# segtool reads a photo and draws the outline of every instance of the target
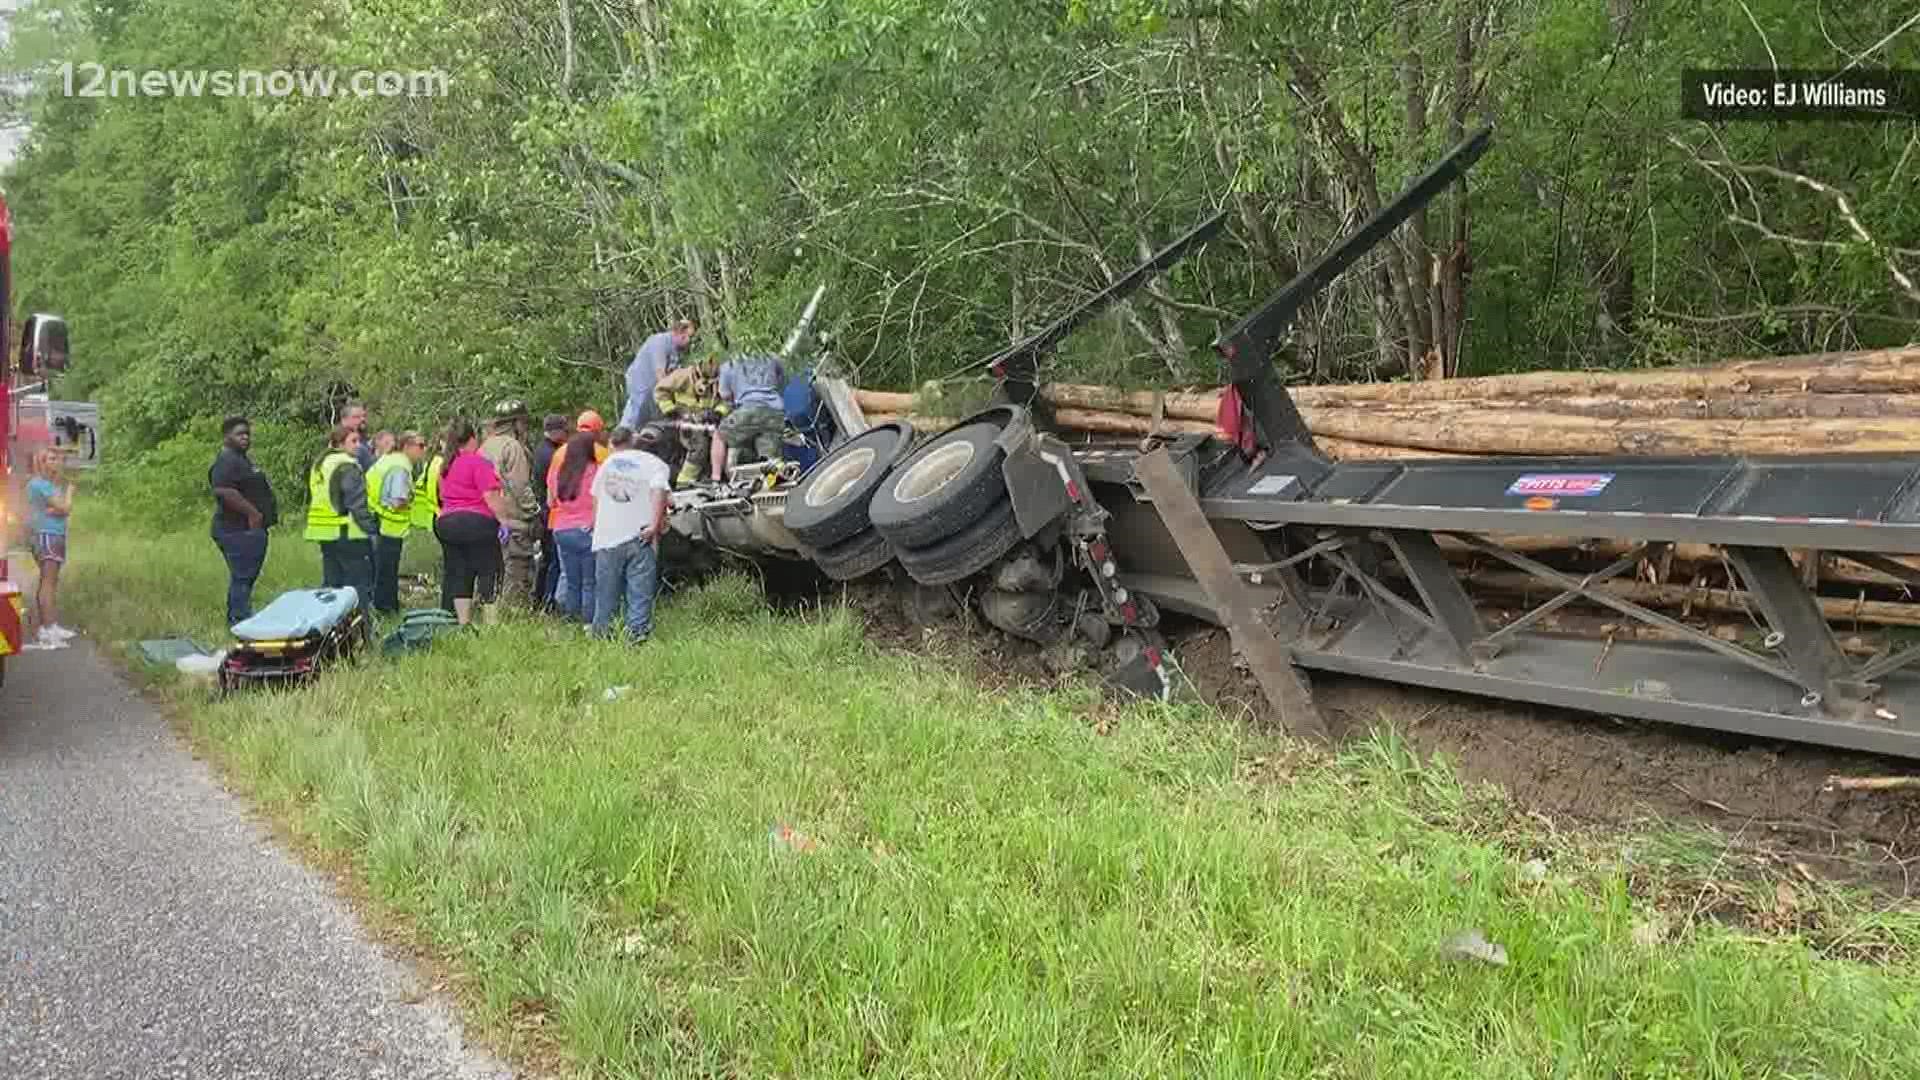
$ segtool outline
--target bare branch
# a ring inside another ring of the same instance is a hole
[[[1724,159],[1706,159],[1669,135],[1669,141],[1687,153],[1701,166],[1710,169],[1725,169],[1738,174],[1763,175],[1805,187],[1832,200],[1858,243],[1879,256],[1901,291],[1915,302],[1920,302],[1920,285],[1896,262],[1895,255],[1910,257],[1920,256],[1920,252],[1880,244],[1864,226],[1846,195],[1830,185],[1799,173],[1764,164],[1740,164]],[[1732,212],[1728,216],[1729,221],[1758,231],[1767,238],[1792,245],[1837,250],[1850,250],[1854,245],[1834,241],[1793,237],[1777,233],[1759,220],[1756,197],[1756,214],[1750,219]]]

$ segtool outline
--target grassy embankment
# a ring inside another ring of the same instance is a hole
[[[181,685],[169,688],[193,734],[238,785],[314,849],[349,867],[375,904],[461,973],[459,992],[482,1027],[522,1047],[558,1048],[607,1075],[970,1076],[1716,1077],[1920,1075],[1914,922],[1825,895],[1818,939],[1754,935],[1648,903],[1713,851],[1656,836],[1625,844],[1569,842],[1383,742],[1330,759],[1292,749],[1194,708],[1110,708],[1074,693],[986,695],[950,664],[876,653],[849,612],[779,619],[737,582],[711,587],[664,613],[660,636],[643,653],[585,641],[551,626],[512,625],[400,662],[375,661],[298,694],[214,703]],[[94,505],[79,517],[68,603],[72,622],[111,642],[182,632],[215,642],[224,571],[205,535],[136,536]],[[277,540],[260,601],[317,575],[317,555],[291,535]],[[1443,958],[1442,940],[1473,926],[1507,949],[1506,967]],[[769,843],[776,821],[804,831],[818,846],[803,853]],[[1848,942],[1882,942],[1876,964],[1855,963]],[[1522,872],[1534,854],[1547,858],[1545,881]]]

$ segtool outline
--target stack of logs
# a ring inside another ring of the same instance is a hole
[[[1450,380],[1299,387],[1291,393],[1322,452],[1338,460],[1471,456],[1654,455],[1663,456],[1920,453],[1920,345],[1894,349],[1742,361],[1707,367],[1596,373],[1535,373]],[[1215,432],[1220,390],[1124,392],[1095,386],[1056,383],[1041,387],[1061,432],[1105,439]],[[1603,587],[1625,600],[1698,618],[1736,619],[1743,627],[1717,627],[1722,636],[1750,629],[1759,609],[1735,583],[1718,551],[1703,545],[1680,545]],[[1899,577],[1830,554],[1797,551],[1795,557],[1835,627],[1849,634],[1870,627],[1920,627],[1920,600]],[[1592,570],[1620,556],[1629,546],[1556,537],[1498,537],[1501,543],[1563,570]],[[1552,589],[1456,544],[1447,545],[1476,593],[1513,596],[1525,590],[1545,600]],[[871,421],[904,420],[924,431],[943,430],[952,419],[920,415],[912,394],[858,391],[855,396]],[[1855,649],[1882,647],[1852,637]]]

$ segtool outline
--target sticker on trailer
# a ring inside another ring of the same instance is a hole
[[[1248,494],[1257,496],[1264,495],[1277,495],[1291,487],[1297,477],[1293,475],[1277,475],[1265,477],[1258,481],[1249,488]]]
[[[1604,491],[1616,474],[1532,474],[1522,475],[1511,484],[1506,493],[1515,496],[1562,497],[1582,497],[1598,495]]]

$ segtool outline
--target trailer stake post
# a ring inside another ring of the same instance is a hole
[[[1187,487],[1164,447],[1141,457],[1134,466],[1159,516],[1225,624],[1235,647],[1246,657],[1267,698],[1288,734],[1325,741],[1331,739],[1302,674],[1294,667],[1289,649],[1262,623],[1256,603],[1208,521],[1195,494]]]
[[[1824,617],[1784,549],[1728,546],[1725,553],[1752,594],[1773,633],[1781,636],[1778,646],[1792,668],[1810,691],[1819,692],[1821,708],[1831,712],[1867,701],[1873,691],[1853,673],[1852,666],[1834,638]]]
[[[1385,541],[1408,575],[1416,591],[1432,616],[1434,626],[1439,629],[1462,661],[1472,663],[1475,643],[1483,638],[1484,632],[1476,609],[1430,533],[1407,530],[1387,530]]]

